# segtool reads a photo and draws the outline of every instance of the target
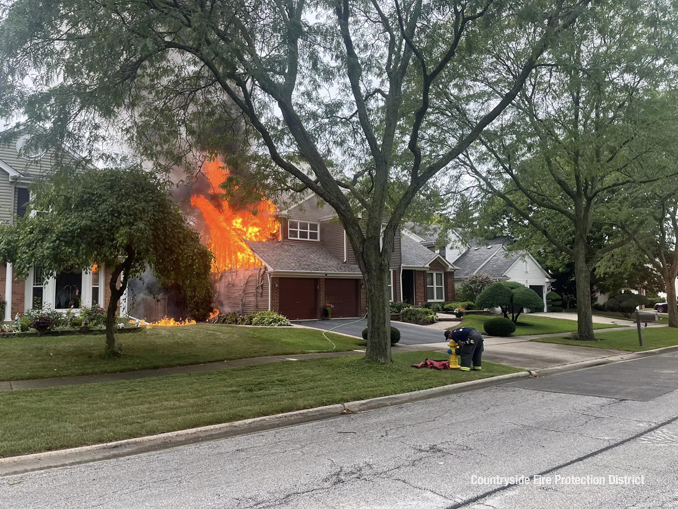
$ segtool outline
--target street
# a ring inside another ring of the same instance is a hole
[[[528,379],[434,399],[265,432],[95,463],[0,479],[0,508],[172,508],[317,508],[419,508],[490,507],[496,508],[677,507],[678,499],[675,475],[678,467],[678,352],[536,379]],[[529,484],[505,485],[509,476],[517,483],[529,479]]]

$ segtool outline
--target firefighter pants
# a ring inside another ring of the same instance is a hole
[[[461,371],[469,371],[472,367],[477,370],[481,370],[481,363],[482,353],[484,349],[483,341],[482,337],[473,340],[475,341],[471,344],[465,344],[460,347],[461,365]]]

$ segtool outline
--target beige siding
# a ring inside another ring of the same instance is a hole
[[[312,197],[289,210],[287,215],[290,219],[295,220],[313,222],[320,222],[322,218],[326,218],[335,214],[334,210],[330,205],[318,200],[317,196],[312,196]]]
[[[265,268],[261,267],[257,272],[250,275],[247,280],[242,292],[242,312],[245,313],[260,311],[268,310],[268,294],[269,290],[268,275]]]
[[[14,215],[14,205],[15,189],[13,184],[9,181],[9,177],[4,171],[0,170],[0,222],[11,222]]]
[[[16,141],[10,141],[12,142],[0,144],[0,160],[12,167],[16,171],[22,174],[41,175],[49,173],[55,165],[54,151],[49,151],[39,158],[30,158],[20,156],[16,149]]]
[[[399,269],[402,263],[401,240],[400,232],[397,232],[394,241],[393,251],[391,256],[390,269]]]
[[[342,261],[344,261],[344,231],[342,225],[328,222],[323,222],[320,229],[321,233],[321,239],[327,250]]]

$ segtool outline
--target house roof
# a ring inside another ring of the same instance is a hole
[[[324,273],[361,274],[360,269],[357,265],[346,264],[317,242],[305,241],[286,241],[252,242],[247,242],[252,250],[269,268],[273,272],[295,272]]]
[[[442,228],[438,225],[422,225],[411,222],[404,223],[404,228],[411,233],[417,236],[421,241],[421,243],[427,246],[434,246],[437,242]]]
[[[504,237],[500,237],[491,240],[474,242],[455,262],[459,269],[456,274],[457,277],[467,277],[474,274],[484,274],[496,279],[502,277],[518,259],[525,255],[524,253],[507,251],[506,246],[508,239]]]
[[[401,236],[401,243],[402,263],[403,267],[408,267],[423,268],[428,267],[430,263],[437,259],[442,263],[452,269],[456,268],[440,254],[431,250],[407,235]]]

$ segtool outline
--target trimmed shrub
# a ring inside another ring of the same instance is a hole
[[[501,308],[505,318],[509,318],[509,313],[513,322],[516,323],[524,308],[534,311],[543,311],[544,305],[542,298],[533,290],[517,282],[500,282],[492,285],[483,291],[478,297],[476,303],[480,308],[489,309],[497,307]]]
[[[256,313],[252,319],[252,326],[290,326],[291,324],[289,320],[284,316],[276,313],[272,311],[261,311]]]
[[[486,333],[492,336],[498,336],[502,337],[509,336],[516,330],[516,325],[509,319],[501,317],[497,317],[484,322],[484,329]]]
[[[402,310],[406,308],[411,307],[411,304],[404,302],[391,302],[390,305],[390,309],[391,313],[401,313]]]
[[[546,294],[547,306],[547,310],[550,312],[563,312],[562,303],[562,298],[557,292],[551,291]]]
[[[393,345],[399,342],[401,337],[401,335],[400,330],[395,327],[391,326],[391,345]],[[364,328],[362,332],[362,336],[363,340],[367,341],[368,337],[368,328]]]
[[[438,319],[436,314],[432,309],[412,307],[404,309],[401,313],[401,320],[404,322],[413,323],[423,325],[428,325],[437,322]]]
[[[611,311],[617,312],[621,312],[625,318],[631,318],[631,316],[635,311],[637,306],[648,304],[648,300],[644,295],[635,294],[629,291],[625,291],[610,298],[605,304],[606,308]]]

